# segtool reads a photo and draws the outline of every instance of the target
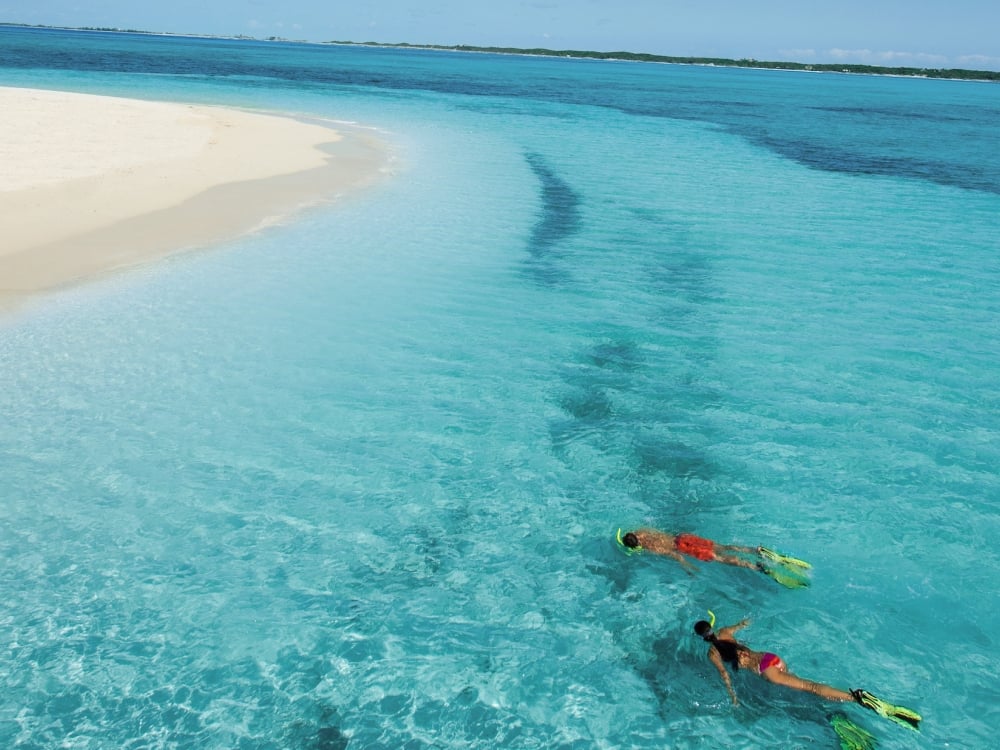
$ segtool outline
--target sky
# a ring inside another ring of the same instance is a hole
[[[1000,70],[1000,0],[654,0],[0,0],[0,22],[76,27],[102,27],[161,32],[233,36],[278,37],[296,40],[397,43],[642,52],[663,55],[826,63],[854,63],[895,66]]]

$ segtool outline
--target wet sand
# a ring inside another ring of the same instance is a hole
[[[387,149],[368,131],[338,124],[334,127],[283,116],[217,107],[148,101],[62,92],[0,87],[0,205],[0,312],[12,309],[33,296],[125,267],[148,262],[174,252],[209,245],[256,230],[308,206],[328,201],[374,181],[386,171]]]

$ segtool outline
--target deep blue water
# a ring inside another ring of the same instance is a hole
[[[1000,87],[979,83],[8,28],[0,28],[0,84],[247,107],[357,122],[376,129],[393,151],[392,179],[330,207],[222,246],[188,253],[43,299],[0,327],[0,549],[5,560],[0,741],[10,747],[391,748],[838,747],[825,717],[834,707],[742,674],[733,678],[743,705],[734,710],[690,626],[710,608],[726,623],[749,615],[748,644],[780,653],[795,673],[842,687],[860,687],[920,710],[926,723],[918,736],[851,705],[843,709],[889,747],[990,748],[998,695],[990,656],[998,644],[1000,272]],[[689,577],[673,561],[622,555],[614,530],[642,524],[786,550],[815,564],[809,589],[789,590],[754,572],[704,563]]]

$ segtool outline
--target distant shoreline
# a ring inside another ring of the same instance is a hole
[[[828,63],[803,63],[787,61],[766,61],[749,58],[735,59],[688,56],[671,56],[621,51],[607,52],[580,50],[552,50],[544,48],[489,47],[470,45],[439,45],[406,43],[360,42],[341,40],[314,42],[272,36],[261,38],[245,35],[211,35],[96,27],[67,27],[0,22],[0,27],[81,31],[208,39],[222,39],[267,42],[370,47],[482,53],[631,62],[643,62],[757,69],[871,75],[948,80],[1000,82],[1000,71],[978,70],[955,68],[921,68],[902,66],[897,67],[860,64]]]
[[[755,60],[751,58],[737,59],[655,55],[647,53],[585,51],[487,47],[464,45],[427,45],[404,43],[393,44],[374,42],[330,41],[321,44],[464,52],[519,55],[626,62],[643,62],[768,70],[783,70],[803,72],[824,72],[949,80],[1000,82],[1000,71],[986,71],[963,69],[944,69],[878,66],[859,64],[825,63],[805,63]]]
[[[779,61],[762,61],[750,58],[738,59],[696,57],[692,56],[667,56],[645,53],[562,50],[486,47],[467,45],[429,45],[402,43],[391,44],[375,42],[330,41],[323,44],[378,47],[536,56],[613,61],[695,65],[711,67],[728,67],[770,70],[784,70],[808,72],[823,72],[953,80],[1000,82],[1000,71],[876,66],[860,64],[783,62]]]

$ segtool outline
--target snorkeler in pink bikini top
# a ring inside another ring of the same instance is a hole
[[[747,618],[733,625],[718,629],[717,634],[713,629],[715,615],[711,615],[712,622],[701,620],[694,625],[695,633],[710,644],[707,656],[719,672],[734,705],[739,703],[726,665],[736,670],[742,669],[752,671],[770,682],[797,690],[813,693],[829,701],[842,702],[855,702],[891,720],[917,730],[922,717],[911,709],[890,704],[861,689],[844,690],[801,678],[790,672],[781,657],[771,652],[760,652],[752,650],[734,637],[735,633],[750,624]]]

